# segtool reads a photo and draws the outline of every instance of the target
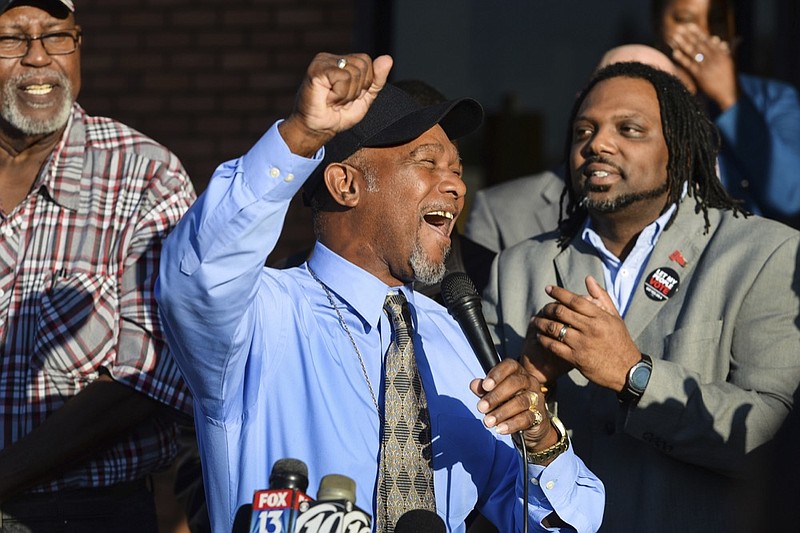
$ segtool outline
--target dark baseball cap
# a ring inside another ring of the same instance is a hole
[[[412,141],[437,124],[442,127],[449,139],[454,140],[476,130],[483,120],[483,109],[477,101],[471,98],[462,98],[424,107],[407,93],[397,87],[387,84],[380,92],[362,120],[351,128],[339,133],[325,145],[325,157],[308,179],[303,188],[303,198],[306,206],[322,182],[325,169],[329,164],[343,161],[360,149],[366,147],[383,147],[396,146]]]
[[[74,3],[70,0],[50,0],[53,2],[57,2],[65,7],[71,12],[75,11]],[[6,11],[12,4],[16,3],[16,0],[0,0],[0,12]]]

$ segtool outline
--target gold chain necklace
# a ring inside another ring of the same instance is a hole
[[[381,410],[378,403],[377,398],[367,372],[363,358],[354,338],[349,329],[338,306],[337,306],[329,289],[319,278],[310,266],[306,264],[307,269],[311,275],[323,289],[330,303],[337,315],[340,323],[346,333],[357,356],[359,362],[373,402],[379,417],[382,419]]]

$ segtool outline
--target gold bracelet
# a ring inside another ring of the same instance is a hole
[[[533,464],[540,465],[559,455],[567,450],[569,446],[569,441],[567,436],[567,432],[565,427],[558,417],[552,416],[551,421],[559,436],[559,441],[542,451],[536,452],[532,452],[528,451],[528,463]]]

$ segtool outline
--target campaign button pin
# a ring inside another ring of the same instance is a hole
[[[648,275],[644,284],[644,289],[647,296],[654,301],[664,301],[668,299],[677,292],[680,282],[679,276],[675,270],[667,267],[660,267]]]

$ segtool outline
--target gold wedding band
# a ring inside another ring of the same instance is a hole
[[[344,69],[347,64],[347,62],[346,58],[339,58],[336,64],[339,69]]]
[[[569,325],[565,324],[561,327],[561,328],[557,337],[558,342],[563,342],[566,335],[567,331],[570,327]]]

